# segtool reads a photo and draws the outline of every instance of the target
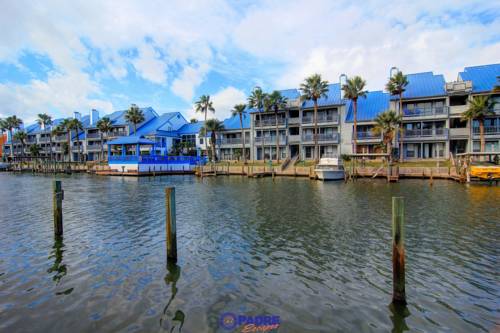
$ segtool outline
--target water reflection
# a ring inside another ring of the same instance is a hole
[[[61,236],[54,236],[54,243],[49,259],[54,258],[54,264],[46,271],[50,274],[55,273],[52,279],[58,284],[63,277],[67,274],[67,269],[66,265],[62,263],[63,259],[64,248],[63,237]]]
[[[167,286],[171,284],[171,295],[169,300],[165,306],[163,312],[163,314],[160,320],[160,327],[163,328],[164,317],[168,317],[167,318],[171,315],[171,311],[168,311],[171,304],[175,298],[178,291],[177,284],[181,274],[181,268],[176,263],[171,261],[167,261],[167,273],[164,279]],[[174,314],[171,320],[172,321],[172,325],[169,332],[173,332],[178,324],[178,332],[181,332],[185,319],[185,314],[181,310],[177,310]]]
[[[394,333],[398,333],[410,330],[408,326],[407,326],[405,318],[409,317],[410,313],[406,305],[394,303],[390,303],[392,304],[388,305],[392,315],[390,317],[393,324],[393,327],[392,332]]]

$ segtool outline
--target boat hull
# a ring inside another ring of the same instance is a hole
[[[315,171],[319,180],[344,180],[345,175],[343,170],[330,170],[320,169],[316,169]]]

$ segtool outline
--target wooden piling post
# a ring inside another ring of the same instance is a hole
[[[405,285],[405,261],[404,238],[404,197],[392,197],[392,230],[393,246],[392,244],[393,251],[392,255],[393,271],[393,303],[397,303],[406,304]]]
[[[54,233],[57,237],[63,235],[63,224],[62,205],[62,201],[64,196],[62,188],[61,181],[55,180],[53,182],[53,207],[54,229]]]
[[[175,187],[166,187],[165,190],[166,202],[165,200],[166,210],[166,236],[167,258],[169,260],[173,260],[175,263],[177,260],[177,251],[176,228],[176,216],[175,193]]]
[[[430,185],[432,188],[433,184],[433,172],[431,167],[430,172]]]

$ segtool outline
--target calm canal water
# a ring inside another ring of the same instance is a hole
[[[432,188],[423,180],[404,180],[397,184],[364,180],[349,184],[312,182],[304,179],[255,179],[228,177],[198,179],[191,176],[171,176],[151,178],[117,178],[80,175],[62,178],[66,197],[63,203],[64,239],[53,240],[51,177],[2,173],[0,180],[0,332],[84,332],[107,331],[228,332],[219,327],[219,316],[226,312],[249,315],[279,315],[281,320],[280,332],[479,332],[492,330],[499,317],[499,287],[500,188],[479,185],[467,186],[447,181],[435,181]],[[402,194],[406,199],[407,308],[390,307],[392,289],[390,197]],[[164,207],[164,187],[176,186],[179,263],[166,266]]]

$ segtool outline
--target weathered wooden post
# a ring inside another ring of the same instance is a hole
[[[177,261],[177,251],[176,228],[176,216],[175,193],[175,187],[165,187],[166,203],[166,239],[167,255],[167,259],[170,260]]]
[[[64,198],[64,193],[61,185],[61,181],[55,180],[53,182],[53,206],[54,228],[54,234],[57,236],[61,236],[63,233],[63,226],[62,205],[62,201]]]
[[[397,303],[406,304],[405,285],[405,262],[404,239],[404,197],[392,197],[392,224],[393,252],[392,256],[393,270],[393,303]]]
[[[430,172],[430,185],[432,188],[433,184],[433,172],[431,167]]]

